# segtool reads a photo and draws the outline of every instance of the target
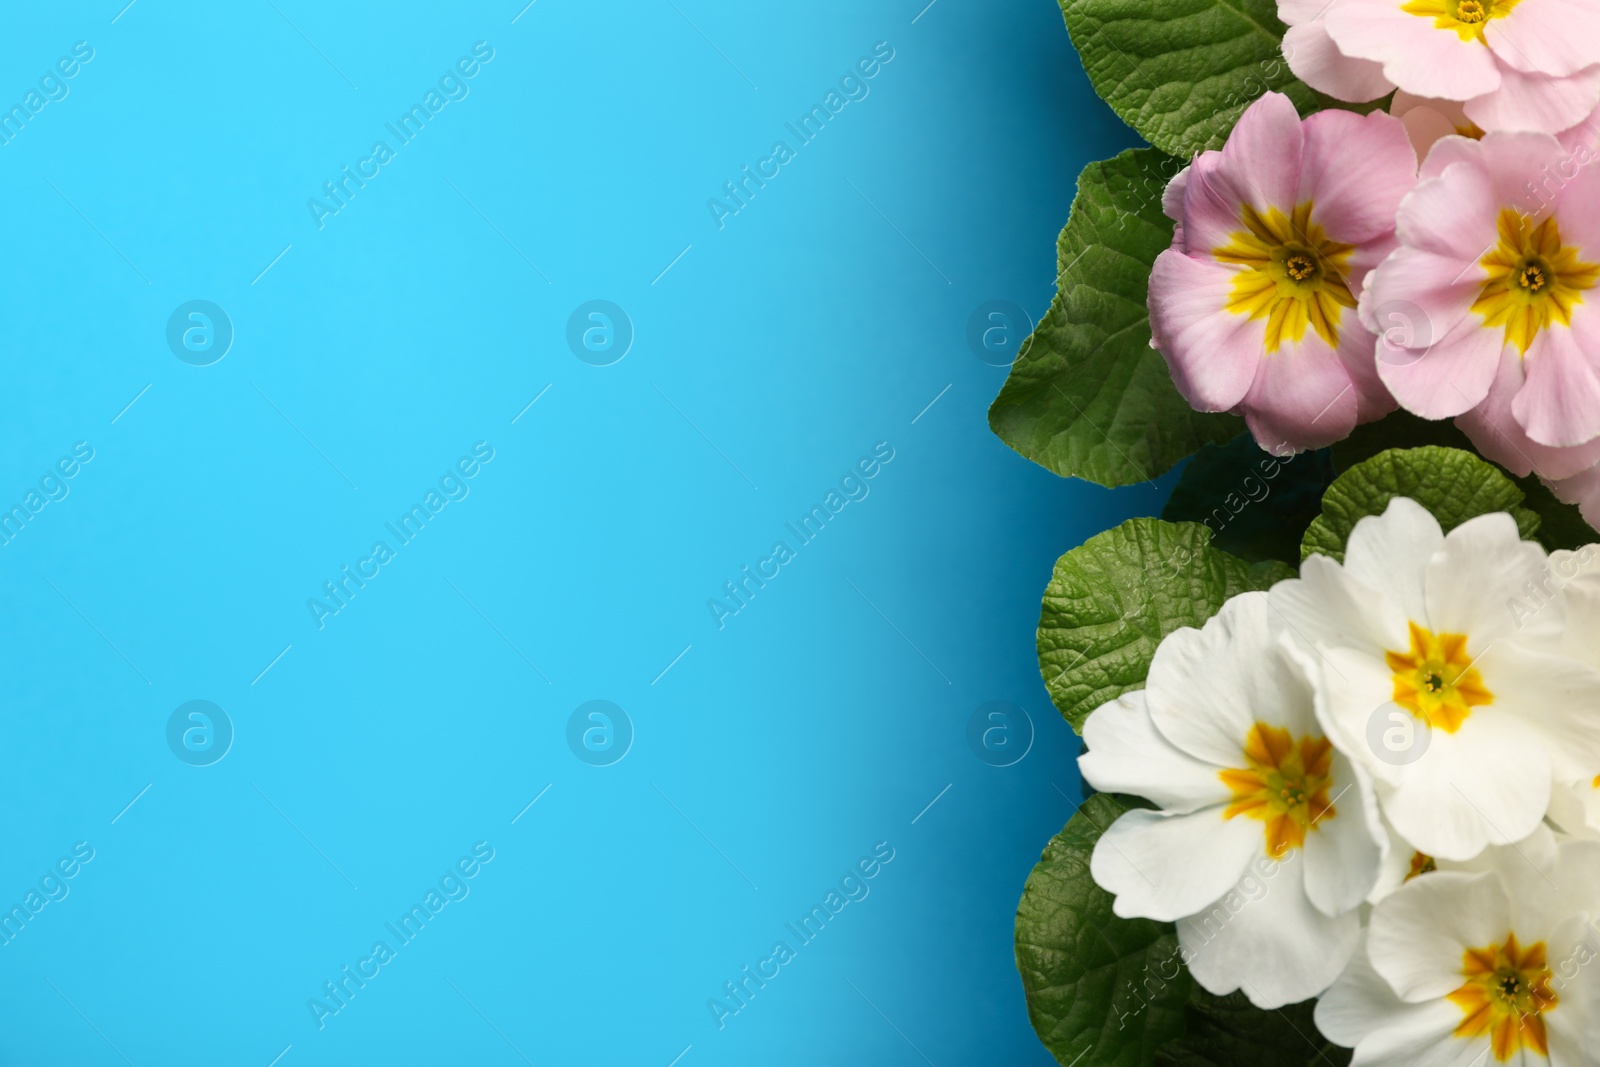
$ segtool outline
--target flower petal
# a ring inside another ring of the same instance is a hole
[[[1419,179],[1424,180],[1440,177],[1450,165],[1459,162],[1482,164],[1484,150],[1482,139],[1461,135],[1458,129],[1456,134],[1438,143],[1422,161],[1419,171]],[[1436,109],[1446,107],[1463,108],[1458,101],[1430,101]],[[1462,111],[1462,123],[1469,122]]]
[[[1500,62],[1519,71],[1542,76],[1566,77],[1600,63],[1600,9],[1584,0],[1539,0],[1515,5],[1504,17],[1489,20],[1484,32],[1488,45]]]
[[[1356,312],[1347,312],[1343,317],[1339,348],[1336,354],[1352,385],[1357,400],[1355,418],[1358,424],[1373,421],[1395,410],[1398,404],[1383,381],[1378,369],[1378,347],[1382,342],[1365,329]]]
[[[1254,1006],[1270,1009],[1305,1000],[1323,991],[1336,979],[1356,948],[1360,935],[1360,919],[1354,912],[1332,919],[1312,906],[1303,889],[1304,861],[1297,851],[1275,864],[1270,878],[1263,879],[1251,871],[1234,891],[1203,912],[1178,922],[1179,942],[1193,977],[1207,990],[1219,996],[1242,988]]]
[[[1438,520],[1425,508],[1407,497],[1396,497],[1389,502],[1381,516],[1368,516],[1358,521],[1347,542],[1344,567],[1348,574],[1371,588],[1382,589],[1409,622],[1427,619],[1426,582],[1428,565],[1446,542]],[[1390,636],[1405,640],[1403,628]]]
[[[1370,274],[1361,296],[1360,308],[1366,328],[1384,337],[1385,361],[1406,365],[1418,359],[1465,318],[1483,283],[1485,272],[1453,256],[1414,247],[1398,247]]]
[[[1175,386],[1192,407],[1201,411],[1225,411],[1234,408],[1248,392],[1264,352],[1266,321],[1227,311],[1236,269],[1167,250],[1158,255],[1150,281],[1149,303],[1154,345],[1165,358]]]
[[[1283,626],[1306,647],[1329,645],[1355,647],[1368,655],[1381,656],[1387,649],[1406,646],[1408,617],[1387,594],[1361,580],[1328,557],[1312,556],[1303,562],[1299,578],[1278,582],[1268,594],[1273,624]]]
[[[1423,349],[1379,347],[1378,374],[1403,408],[1428,420],[1459,416],[1483,402],[1495,378],[1505,345],[1503,331],[1486,329],[1478,315],[1470,314],[1459,319],[1444,334]],[[1402,297],[1386,300],[1385,291],[1369,285],[1375,314],[1385,308],[1402,308],[1389,314],[1402,316],[1416,305]],[[1389,260],[1394,262],[1406,249]]]
[[[1591,469],[1600,459],[1600,437],[1580,446],[1554,448],[1534,442],[1513,416],[1512,401],[1526,381],[1524,362],[1513,347],[1503,348],[1495,379],[1482,402],[1456,419],[1456,423],[1483,455],[1521,477],[1535,472],[1546,479],[1567,479]]]
[[[1371,965],[1366,944],[1371,934],[1365,932],[1345,971],[1316,1004],[1314,1020],[1320,1032],[1336,1044],[1358,1049],[1355,1065],[1419,1064],[1428,1067],[1459,1067],[1456,1058],[1461,1048],[1447,1040],[1461,1020],[1460,1010],[1440,999],[1411,1005],[1401,1000]]]
[[[1462,984],[1461,963],[1465,949],[1503,942],[1511,927],[1512,905],[1500,880],[1495,874],[1439,871],[1411,882],[1387,898],[1373,910],[1369,929],[1368,952],[1373,968],[1403,1001],[1415,1002],[1445,997]]]
[[[1384,75],[1382,63],[1350,57],[1341,52],[1329,34],[1325,23],[1318,19],[1297,25],[1291,24],[1283,39],[1283,51],[1294,74],[1311,87],[1337,99],[1349,102],[1367,102],[1386,96],[1394,87]]]
[[[1486,684],[1498,697],[1489,714],[1517,717],[1520,724],[1517,728],[1540,739],[1550,756],[1555,777],[1565,781],[1583,778],[1592,780],[1600,771],[1600,716],[1595,713],[1600,706],[1600,675],[1593,667],[1506,641],[1490,649],[1478,662]],[[1560,613],[1560,599],[1526,617],[1527,629],[1546,629],[1545,620]]]
[[[1566,150],[1577,156],[1581,153],[1580,163],[1586,163],[1594,160],[1597,147],[1600,147],[1600,105],[1596,111],[1580,123],[1560,134],[1559,139]]]
[[[1492,706],[1476,709],[1454,734],[1431,729],[1427,749],[1419,759],[1381,775],[1374,769],[1381,806],[1398,832],[1421,852],[1446,860],[1466,860],[1492,844],[1508,844],[1528,836],[1538,825],[1548,807],[1552,784],[1551,755],[1542,738],[1525,729],[1520,716],[1496,715]]]
[[[1425,160],[1436,145],[1445,139],[1459,133],[1457,126],[1442,112],[1430,107],[1418,107],[1402,113],[1394,112],[1401,118],[1419,158]]]
[[[1492,91],[1499,85],[1499,70],[1492,54],[1475,41],[1463,40],[1452,30],[1439,30],[1431,19],[1407,13],[1394,0],[1348,0],[1331,6],[1325,17],[1328,29],[1343,54],[1382,62],[1386,78],[1404,90],[1425,96],[1464,100]]]
[[[1406,746],[1391,751],[1382,732],[1376,740],[1370,736],[1376,719],[1380,732],[1411,721],[1408,713],[1392,702],[1394,689],[1393,674],[1383,659],[1383,652],[1320,645],[1317,650],[1321,669],[1318,674],[1317,703],[1319,718],[1336,747],[1354,762],[1358,763],[1374,784],[1381,811],[1388,817],[1388,797],[1395,789],[1412,781],[1412,767],[1403,759],[1428,738],[1425,726],[1416,724]],[[1390,647],[1405,648],[1407,643],[1403,640]]]
[[[1182,233],[1183,243],[1177,247],[1200,258],[1209,258],[1214,249],[1228,245],[1235,234],[1243,230],[1242,206],[1229,189],[1212,180],[1222,160],[1221,151],[1207,151],[1198,156],[1190,167],[1178,176],[1188,175],[1182,184],[1181,218],[1177,229]]]
[[[1174,748],[1218,768],[1240,768],[1249,733],[1257,722],[1287,729],[1296,736],[1318,733],[1310,684],[1295,662],[1280,649],[1268,617],[1268,593],[1248,592],[1232,598],[1201,629],[1183,628],[1168,635],[1156,649],[1148,671],[1146,697],[1153,725]]]
[[[1566,622],[1559,653],[1575,661],[1600,669],[1600,544],[1588,544],[1575,551],[1559,551],[1551,554],[1551,568],[1559,588],[1566,616]]]
[[[1516,845],[1494,850],[1497,868],[1512,906],[1512,928],[1545,938],[1572,917],[1593,913],[1595,909],[1594,887],[1600,884],[1600,841],[1557,840],[1547,827],[1541,827],[1531,838]]]
[[[1358,245],[1385,237],[1393,231],[1399,204],[1417,183],[1417,157],[1401,121],[1380,111],[1363,116],[1337,108],[1311,114],[1303,124],[1304,144],[1297,203],[1314,202],[1314,217],[1333,240]]]
[[[1356,421],[1361,399],[1343,359],[1315,332],[1309,330],[1300,344],[1285,344],[1278,352],[1266,355],[1259,363],[1254,380],[1239,406],[1257,443],[1265,450],[1277,455],[1324,447],[1348,436]],[[1344,309],[1338,322],[1341,344],[1360,345],[1363,338],[1369,351],[1376,342],[1361,326],[1353,309]]]
[[[1564,502],[1577,505],[1583,518],[1593,527],[1600,529],[1600,466],[1596,466],[1569,477],[1558,480],[1547,480],[1546,484],[1557,497]]]
[[[1440,548],[1428,561],[1425,580],[1427,625],[1433,631],[1466,635],[1468,656],[1483,656],[1491,646],[1514,644],[1554,646],[1560,638],[1564,617],[1558,603],[1531,621],[1519,621],[1508,605],[1522,596],[1525,583],[1538,582],[1548,575],[1546,552],[1535,542],[1521,540],[1514,519],[1503,511],[1473,517],[1446,535]]]
[[[1219,767],[1194,759],[1175,748],[1156,730],[1148,711],[1143,690],[1124,695],[1095,709],[1084,724],[1083,739],[1089,750],[1078,759],[1083,778],[1099,791],[1143,796],[1169,812],[1187,813],[1228,801],[1232,794],[1219,776]]]
[[[1577,250],[1580,258],[1589,262],[1600,262],[1600,167],[1595,166],[1597,152],[1580,148],[1559,160],[1539,177],[1540,196],[1544,199],[1559,198],[1555,211],[1564,244],[1572,244]],[[1579,311],[1593,310],[1595,301],[1600,299],[1600,291],[1589,290]]]
[[[1510,401],[1513,417],[1533,441],[1552,447],[1571,447],[1585,444],[1600,436],[1600,380],[1589,356],[1570,328],[1555,325],[1541,329],[1523,359],[1527,380]]]
[[[1403,245],[1430,251],[1456,262],[1461,267],[1476,265],[1496,239],[1499,214],[1506,201],[1486,160],[1483,145],[1472,149],[1473,142],[1461,143],[1452,138],[1442,142],[1434,151],[1477,159],[1463,159],[1444,168],[1437,176],[1420,181],[1414,191],[1403,200],[1396,217],[1397,232]],[[1434,169],[1431,156],[1427,169]]]
[[[1326,915],[1335,916],[1357,909],[1376,885],[1382,850],[1375,836],[1377,803],[1370,786],[1345,756],[1336,753],[1333,762],[1334,789],[1329,792],[1335,814],[1316,820],[1307,836],[1305,846],[1305,891],[1314,906]]]
[[[1265,855],[1265,837],[1261,821],[1246,817],[1223,819],[1221,806],[1189,814],[1167,815],[1146,809],[1129,810],[1101,835],[1091,857],[1091,873],[1096,883],[1116,895],[1113,908],[1115,915],[1171,921],[1199,912],[1228,893],[1254,858]]]
[[[1493,92],[1465,101],[1465,114],[1478,126],[1487,131],[1537,131],[1559,133],[1579,124],[1594,111],[1600,95],[1600,65],[1567,77],[1523,73],[1504,63],[1502,58],[1500,86]]]
[[[1207,181],[1233,203],[1250,205],[1263,213],[1274,207],[1286,210],[1295,203],[1300,182],[1303,136],[1300,118],[1292,101],[1281,93],[1267,92],[1247,108],[1228,137],[1215,169],[1206,175]]]
[[[1175,222],[1174,233],[1170,248],[1179,252],[1187,250],[1184,240],[1183,217],[1184,205],[1187,186],[1192,167],[1186,167],[1173,177],[1163,191],[1162,204],[1163,213]]]
[[[1369,903],[1376,904],[1403,885],[1413,876],[1412,863],[1417,851],[1397,833],[1387,819],[1379,816],[1382,857],[1376,883],[1368,898]]]

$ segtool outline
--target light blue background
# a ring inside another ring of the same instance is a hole
[[[1045,697],[1032,649],[1038,599],[1055,556],[1102,528],[1160,506],[1156,487],[1113,493],[1059,479],[1011,454],[987,429],[984,411],[1005,377],[966,348],[967,316],[993,298],[1044,312],[1077,170],[1133,141],[1088,89],[1052,0],[909,0],[762,6],[714,0],[540,0],[419,5],[115,0],[10,11],[0,47],[0,101],[18,101],[79,40],[95,55],[1,152],[6,387],[0,393],[0,503],[9,508],[78,440],[95,456],[0,554],[5,679],[0,904],[17,903],[78,840],[96,855],[0,954],[0,1064],[646,1064],[1049,1064],[1028,1024],[1012,952],[1013,909],[1028,871],[1077,798],[1076,740]],[[480,440],[496,458],[321,631],[305,605]],[[853,102],[720,232],[705,204],[883,40],[896,54]],[[307,1005],[479,840],[496,850],[469,888],[319,1030]],[[721,631],[705,605],[882,440],[896,458]],[[306,204],[481,39],[495,58],[320,231]],[[722,1030],[706,1005],[881,840],[896,858]],[[575,359],[563,337],[573,308],[599,297],[628,309],[637,338],[623,361],[601,369]],[[1038,737],[1022,763],[997,770],[968,751],[965,724],[977,705],[998,698],[1026,708]],[[637,730],[629,755],[606,769],[584,765],[565,745],[567,716],[589,699],[615,700]],[[237,333],[227,357],[204,369],[178,361],[163,337],[170,312],[192,298],[225,307]],[[167,716],[191,698],[226,708],[237,736],[220,763],[195,769],[168,750]]]

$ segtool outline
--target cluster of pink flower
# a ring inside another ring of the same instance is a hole
[[[1389,112],[1321,111],[1302,120],[1287,97],[1270,93],[1247,110],[1221,150],[1203,153],[1169,185],[1163,207],[1177,223],[1172,247],[1157,259],[1149,288],[1153,343],[1164,355],[1180,393],[1199,410],[1239,412],[1260,445],[1279,454],[1328,445],[1399,406],[1428,419],[1453,418],[1483,454],[1522,476],[1534,472],[1600,527],[1600,166],[1600,38],[1600,4],[1579,0],[1279,0],[1290,67],[1308,85],[1343,100],[1364,103],[1394,93]]]

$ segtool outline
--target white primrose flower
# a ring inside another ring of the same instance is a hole
[[[1547,821],[1557,829],[1568,836],[1600,841],[1600,775],[1595,778],[1574,783],[1558,784],[1553,790]]]
[[[1241,988],[1256,1006],[1271,1008],[1304,1000],[1328,987],[1353,953],[1361,930],[1357,910],[1374,884],[1379,856],[1374,807],[1369,788],[1318,726],[1304,656],[1270,626],[1266,593],[1246,593],[1232,599],[1201,629],[1185,628],[1168,635],[1154,654],[1145,689],[1103,705],[1088,718],[1083,735],[1090,751],[1079,759],[1084,778],[1099,790],[1145,796],[1159,808],[1128,811],[1101,835],[1091,858],[1095,881],[1115,895],[1115,914],[1177,922],[1181,954],[1196,980],[1211,993],[1224,994]]]
[[[1514,521],[1504,512],[1480,516],[1444,535],[1432,515],[1410,499],[1395,498],[1382,516],[1362,518],[1349,538],[1343,565],[1317,555],[1304,561],[1299,579],[1280,582],[1269,594],[1274,618],[1315,654],[1319,717],[1335,745],[1371,775],[1382,812],[1405,841],[1427,856],[1466,861],[1489,845],[1519,841],[1538,827],[1550,804],[1553,783],[1592,778],[1600,769],[1600,670],[1562,653],[1566,606],[1560,590],[1533,609],[1523,588],[1546,581],[1547,559],[1539,545],[1520,540]]]
[[[1475,860],[1417,876],[1374,908],[1364,943],[1346,971],[1318,1003],[1314,1017],[1321,1032],[1335,1043],[1356,1049],[1352,1067],[1478,1067],[1490,1063],[1514,1063],[1530,1067],[1575,1067],[1593,1063],[1600,1037],[1600,945],[1590,924],[1600,899],[1600,842],[1555,840],[1549,829],[1542,828],[1517,845],[1490,848]]]
[[[1600,545],[1588,544],[1575,551],[1560,550],[1551,553],[1546,573],[1538,582],[1524,587],[1522,600],[1516,610],[1532,615],[1559,598],[1565,610],[1566,624],[1561,648],[1565,656],[1600,669]],[[1560,783],[1554,789],[1547,819],[1568,835],[1600,840],[1600,774]]]

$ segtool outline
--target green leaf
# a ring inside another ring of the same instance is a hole
[[[1089,858],[1100,833],[1137,802],[1103,793],[1089,798],[1047,848],[1025,885],[1016,918],[1016,955],[1032,1023],[1043,1042],[1061,1064],[1077,1067],[1151,1067],[1161,1044],[1182,1034],[1192,980],[1182,966],[1175,928],[1171,923],[1116,918],[1112,911],[1113,896],[1095,884],[1090,873]]]
[[[1089,166],[1081,174],[1071,216],[1058,241],[1058,295],[1031,337],[989,412],[990,428],[1015,451],[1060,475],[1083,478],[1110,488],[1152,480],[1207,443],[1225,443],[1244,429],[1236,416],[1195,412],[1176,392],[1162,356],[1152,349],[1147,304],[1149,275],[1158,253],[1170,246],[1174,224],[1161,213],[1161,191],[1182,164],[1151,149],[1137,149]]]
[[[1335,103],[1295,78],[1282,55],[1282,39],[1287,29],[1277,17],[1275,0],[1060,0],[1067,27],[1094,88],[1119,116],[1158,149],[1187,160],[1202,150],[1220,147],[1245,107],[1269,90],[1286,93],[1304,115]]]
[[[1409,496],[1431,512],[1446,532],[1477,515],[1501,511],[1511,512],[1524,539],[1532,538],[1541,523],[1538,515],[1522,506],[1524,492],[1498,467],[1467,451],[1429,445],[1410,449],[1389,449],[1353,466],[1335,479],[1323,497],[1323,513],[1309,526],[1302,544],[1302,558],[1318,553],[1342,562],[1347,539],[1360,518],[1381,514],[1395,496]]]
[[[1157,645],[1166,635],[1183,626],[1199,626],[1216,613],[1227,599],[1244,591],[1265,589],[1295,572],[1280,562],[1250,564],[1210,546],[1211,531],[1203,525],[1137,518],[1097,536],[1059,558],[1043,598],[1037,642],[1041,671],[1055,705],[1078,732],[1095,707],[1142,686]]]
[[[1255,1008],[1241,992],[1219,998],[1196,986],[1187,1013],[1187,1032],[1165,1044],[1155,1056],[1156,1067],[1347,1067],[1352,1058],[1352,1051],[1325,1041],[1313,1022],[1314,1000],[1274,1010]]]
[[[1335,468],[1341,471],[1390,447],[1413,447],[1430,444],[1473,451],[1472,443],[1452,422],[1425,420],[1402,410],[1373,423],[1358,426],[1349,438],[1333,446],[1332,451]],[[1548,550],[1575,549],[1600,540],[1600,535],[1583,518],[1577,507],[1560,501],[1534,474],[1520,477],[1505,472],[1525,494],[1524,506],[1541,517],[1536,539]]]
[[[1327,450],[1303,453],[1287,459],[1274,456],[1259,448],[1247,433],[1224,446],[1207,445],[1189,461],[1161,516],[1166,521],[1199,521],[1213,530],[1212,545],[1248,561],[1275,559],[1297,565],[1301,539],[1307,527],[1320,512],[1322,494],[1333,479],[1332,461]]]
[[[1219,998],[1200,989],[1183,965],[1174,924],[1117,918],[1112,911],[1113,896],[1093,882],[1089,861],[1098,836],[1126,811],[1147,805],[1137,798],[1098,793],[1088,799],[1049,845],[1028,879],[1016,914],[1016,954],[1031,1020],[1042,1041],[1061,1064],[1088,1067],[1347,1067],[1351,1053],[1323,1041],[1312,1020],[1313,1001],[1270,1012],[1252,1007],[1242,993]]]

